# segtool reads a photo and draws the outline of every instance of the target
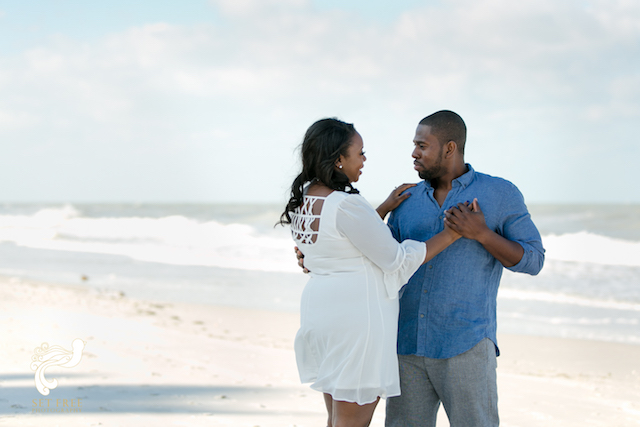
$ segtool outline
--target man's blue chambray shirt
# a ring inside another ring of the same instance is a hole
[[[496,336],[496,298],[503,267],[478,241],[460,238],[441,253],[419,268],[401,292],[398,339],[398,355],[416,355],[440,359],[456,356],[472,348],[486,336],[493,341],[499,354]],[[390,216],[388,224],[395,238],[399,241],[410,239],[425,241],[444,229],[444,212],[456,204],[477,198],[488,227],[502,236],[523,245],[524,253],[520,263],[508,268],[513,271],[535,275],[541,270],[544,260],[544,253],[539,232],[531,220],[523,198],[516,186],[503,179],[476,172],[467,164],[468,172],[453,181],[451,190],[441,208],[434,197],[434,189],[429,182],[424,181],[408,190],[411,194]]]

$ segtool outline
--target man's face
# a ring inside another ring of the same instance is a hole
[[[429,181],[443,176],[446,172],[446,167],[442,166],[443,148],[436,136],[431,133],[431,126],[422,125],[418,125],[415,136],[413,141],[415,146],[412,156],[414,159],[414,169],[418,171],[420,178]]]

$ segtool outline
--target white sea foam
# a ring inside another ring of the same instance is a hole
[[[640,344],[640,337],[637,333],[638,319],[610,317],[600,317],[594,316],[586,317],[554,316],[531,314],[520,312],[499,312],[500,330],[504,333],[527,333],[537,335],[557,336],[565,338],[582,339],[631,344]]]
[[[527,301],[535,301],[560,304],[565,304],[586,307],[609,309],[635,311],[640,312],[640,304],[636,303],[611,300],[605,300],[595,299],[559,293],[555,293],[539,291],[519,290],[501,287],[498,293],[498,298]]]
[[[640,242],[623,240],[595,234],[585,231],[576,233],[557,235],[552,234],[543,236],[543,244],[545,248],[547,259],[611,265],[636,266],[640,266]]]
[[[204,221],[177,215],[156,218],[146,217],[83,217],[75,207],[69,205],[59,208],[45,208],[31,215],[0,215],[0,241],[9,241],[25,247],[58,250],[121,255],[137,260],[182,265],[199,265],[241,269],[283,272],[299,272],[292,253],[293,243],[286,228],[267,229],[246,224],[223,224],[214,220]],[[550,234],[543,237],[547,259],[605,265],[640,266],[640,242],[621,240],[586,232],[558,235]]]
[[[0,215],[0,241],[9,241],[25,247],[44,249],[120,255],[143,261],[182,265],[199,265],[250,270],[289,272],[299,272],[293,253],[293,243],[287,230],[280,228],[259,234],[254,227],[246,224],[224,224],[214,221],[198,221],[178,215],[159,218],[122,217],[114,218],[89,218],[80,216],[77,210],[70,206],[57,209],[43,209],[32,215]]]

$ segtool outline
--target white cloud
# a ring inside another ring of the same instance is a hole
[[[14,113],[10,111],[4,111],[0,110],[0,127],[5,129],[16,128],[21,128],[29,125],[35,123],[36,119],[28,114],[23,112],[21,113]]]
[[[227,21],[220,24],[189,27],[160,23],[130,29],[90,43],[57,36],[48,43],[16,57],[0,57],[0,138],[24,145],[59,148],[61,155],[82,159],[89,166],[100,163],[122,171],[122,179],[136,180],[136,174],[157,174],[159,182],[190,188],[186,196],[196,199],[279,198],[288,181],[278,164],[291,163],[291,151],[306,128],[315,119],[332,114],[356,122],[370,148],[369,177],[361,183],[378,197],[398,183],[388,184],[389,171],[400,180],[415,179],[408,160],[412,128],[421,117],[442,107],[457,110],[468,120],[473,138],[470,148],[474,161],[521,184],[536,171],[522,166],[549,161],[550,151],[568,144],[565,133],[579,139],[581,147],[599,144],[600,132],[590,130],[594,120],[602,121],[619,138],[640,119],[637,45],[640,38],[640,10],[635,2],[577,2],[482,0],[461,0],[407,12],[391,25],[369,23],[352,14],[315,11],[308,1],[213,0]],[[109,190],[104,197],[140,198],[183,197],[185,192],[165,193],[143,178],[139,187]],[[221,187],[209,192],[205,183],[228,179],[232,175],[237,186],[248,189],[239,195],[236,188]],[[81,186],[70,173],[59,182],[72,189]],[[556,197],[530,185],[538,198]],[[389,141],[403,141],[406,151],[390,146]],[[252,190],[258,175],[265,188]],[[49,159],[38,161],[29,159],[43,169]],[[579,166],[570,166],[572,174],[582,173]],[[85,198],[90,189],[76,191]]]
[[[636,40],[640,31],[640,3],[633,0],[598,0],[593,2],[592,6],[588,8],[588,12],[598,21],[607,34],[619,38],[624,41],[632,41]]]

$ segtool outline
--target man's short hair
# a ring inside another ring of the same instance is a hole
[[[435,135],[440,143],[441,146],[450,141],[456,142],[458,148],[463,155],[466,139],[466,126],[462,118],[455,112],[447,110],[441,110],[430,115],[422,119],[418,124],[432,127],[431,128],[431,133]]]

